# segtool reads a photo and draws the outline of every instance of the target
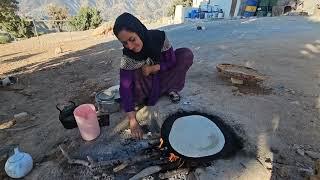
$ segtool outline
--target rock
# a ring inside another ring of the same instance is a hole
[[[96,93],[97,92],[92,92],[94,93],[91,93],[90,97],[92,98],[95,97]]]
[[[101,177],[99,176],[93,176],[93,179],[96,180],[100,180]]]
[[[9,107],[13,110],[16,109],[16,105],[11,105],[11,107]]]
[[[235,86],[232,86],[231,88],[232,92],[235,92],[239,90],[239,88]]]
[[[63,51],[60,45],[59,47],[55,48],[55,54],[57,55],[62,53]]]
[[[300,102],[298,101],[294,101],[290,102],[290,104],[300,105]]]
[[[272,153],[277,154],[279,153],[279,150],[277,148],[273,147],[270,148],[272,149],[270,149]]]
[[[280,167],[278,172],[280,176],[284,178],[284,177],[288,177],[289,173],[289,172],[287,168],[288,167],[283,167],[285,166],[281,167]]]
[[[299,168],[298,171],[302,177],[308,177],[312,175],[313,175],[313,172],[312,168]]]
[[[265,161],[267,163],[272,163],[272,162],[271,158],[266,158]]]
[[[194,172],[190,172],[187,177],[187,180],[197,180],[197,177],[196,177]]]
[[[243,80],[236,79],[231,77],[231,80],[232,84],[237,84],[241,85],[244,84]]]
[[[299,148],[299,149],[296,150],[296,151],[299,155],[304,156],[305,154],[304,150],[303,150]]]
[[[311,151],[305,151],[306,155],[307,155],[311,158],[315,160],[320,159],[320,153]]]
[[[14,115],[14,119],[18,121],[24,121],[29,119],[30,118],[28,113],[26,112],[21,112],[23,113],[19,113]]]
[[[4,123],[0,124],[0,130],[5,129],[6,129],[10,128],[16,124],[16,120],[14,119],[9,121],[8,121]]]
[[[112,35],[113,31],[112,32],[113,26],[114,23],[112,22],[107,22],[105,23],[104,23],[95,29],[93,30],[92,35],[95,36],[108,35]]]

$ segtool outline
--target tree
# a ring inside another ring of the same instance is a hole
[[[57,27],[59,32],[62,31],[62,27],[64,23],[64,22],[62,21],[67,19],[69,15],[68,10],[66,7],[61,7],[54,5],[49,5],[47,9],[47,11],[48,15],[51,20],[56,20],[53,23],[55,27]]]
[[[101,24],[103,20],[100,14],[100,10],[99,12],[96,8],[85,7],[81,7],[77,15],[71,18],[70,24],[77,30],[85,30],[92,29],[97,27]]]
[[[1,23],[6,20],[6,16],[7,17],[9,13],[15,13],[18,9],[18,1],[16,0],[1,0],[0,3],[0,23]]]
[[[18,4],[17,0],[1,0],[0,3],[0,29],[8,33],[14,37],[19,38],[25,37],[29,37],[33,36],[32,27],[33,27],[32,23],[27,21],[16,14],[16,12],[18,9]]]
[[[175,13],[175,9],[177,5],[190,6],[192,6],[193,1],[191,0],[174,0],[169,8],[167,13],[169,17],[170,16],[173,16]]]

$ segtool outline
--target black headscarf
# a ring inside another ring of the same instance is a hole
[[[138,53],[136,53],[124,47],[123,50],[123,54],[129,57],[138,61],[142,61],[148,59],[146,58],[150,58],[156,62],[159,62],[161,53],[161,50],[163,46],[165,38],[165,34],[164,31],[156,30],[149,30],[141,23],[139,19],[129,13],[124,13],[118,17],[115,22],[113,29],[114,34],[118,37],[119,32],[123,30],[126,30],[137,33],[137,34],[143,42],[143,46],[142,50]]]

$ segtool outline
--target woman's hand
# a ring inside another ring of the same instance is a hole
[[[134,112],[129,112],[128,115],[130,127],[132,137],[136,138],[137,139],[142,139],[143,135],[143,133],[142,129],[135,116],[137,114]]]
[[[142,69],[144,76],[149,76],[151,74],[156,74],[160,69],[160,65],[156,65],[150,66],[146,65],[142,67]]]

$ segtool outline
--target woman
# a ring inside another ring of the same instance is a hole
[[[161,95],[169,95],[172,102],[177,103],[180,99],[178,92],[182,90],[184,86],[186,73],[192,64],[193,60],[193,54],[189,49],[185,48],[178,49],[174,51],[166,36],[164,31],[154,30],[149,30],[135,17],[128,13],[124,13],[116,19],[113,31],[117,38],[123,45],[123,55],[120,66],[120,87],[121,105],[127,114],[129,121],[132,135],[136,138],[142,138],[143,132],[139,124],[136,119],[136,114],[134,108],[136,104],[145,104],[149,106],[153,106]]]

